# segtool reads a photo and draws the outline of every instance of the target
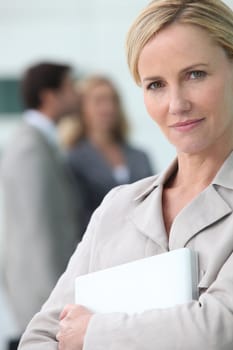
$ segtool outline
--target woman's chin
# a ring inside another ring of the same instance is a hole
[[[209,144],[202,142],[193,142],[195,143],[191,143],[184,145],[174,145],[178,154],[183,153],[192,155],[195,154],[199,154],[205,152],[212,149]]]

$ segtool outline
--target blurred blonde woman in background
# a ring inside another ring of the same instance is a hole
[[[75,138],[70,132],[70,140],[69,163],[77,183],[78,195],[81,199],[82,206],[81,210],[82,214],[80,218],[81,226],[84,233],[92,213],[99,205],[106,194],[114,187],[121,184],[131,183],[148,176],[152,175],[152,169],[148,158],[144,152],[131,146],[127,141],[127,135],[128,127],[127,123],[116,88],[110,80],[101,76],[91,76],[77,83],[77,91],[79,99],[80,116],[73,120],[74,129],[76,132],[76,146],[73,141]]]

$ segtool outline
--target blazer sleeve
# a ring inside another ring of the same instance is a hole
[[[49,298],[42,308],[40,312],[36,314],[28,326],[22,338],[19,346],[19,350],[57,350],[57,341],[55,337],[59,328],[59,316],[61,312],[66,304],[74,303],[74,281],[77,276],[88,273],[92,260],[93,252],[95,245],[95,230],[101,218],[103,206],[100,206],[95,212],[92,217],[85,234],[82,240],[71,258],[66,270],[57,283]],[[104,202],[111,198],[117,192],[116,188],[105,197]]]
[[[95,314],[90,322],[85,339],[84,350],[102,350],[106,349],[117,350],[153,350],[157,349],[162,350],[207,350],[233,350],[233,277],[232,273],[233,265],[233,253],[222,267],[216,280],[198,300],[171,308],[158,310],[151,310],[147,312],[130,316],[122,313],[108,314]]]

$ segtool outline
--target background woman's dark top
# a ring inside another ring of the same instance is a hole
[[[114,170],[101,153],[92,143],[87,140],[83,140],[78,143],[76,147],[69,152],[69,164],[74,175],[74,179],[77,185],[77,196],[79,196],[79,204],[81,201],[81,216],[80,221],[82,232],[84,233],[92,213],[100,204],[106,194],[114,187],[124,183],[131,183],[143,178],[153,175],[153,171],[148,158],[144,152],[133,147],[127,144],[122,144],[122,150],[128,172],[128,176],[126,176],[125,180],[116,179],[114,175]]]

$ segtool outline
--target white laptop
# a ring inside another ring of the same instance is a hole
[[[189,302],[198,297],[198,277],[197,258],[196,253],[187,248],[183,248],[142,259],[85,275],[76,278],[75,283],[75,300],[76,304],[82,305],[95,312],[101,313],[122,312],[130,314],[143,312],[147,310],[158,308],[165,308]]]

